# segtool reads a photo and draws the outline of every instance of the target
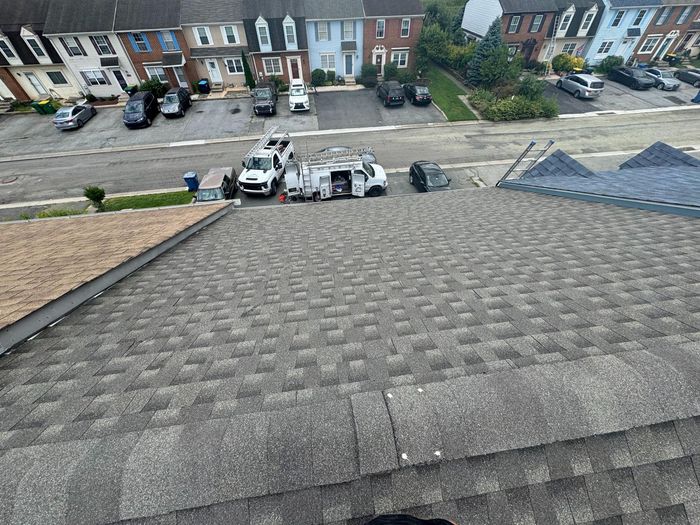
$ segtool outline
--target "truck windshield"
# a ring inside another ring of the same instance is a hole
[[[268,157],[251,157],[247,162],[245,168],[251,170],[260,170],[267,171],[271,169],[271,159]]]
[[[271,97],[271,90],[268,88],[263,88],[259,89],[254,89],[253,94],[254,92],[254,98],[259,99],[270,99]]]
[[[292,88],[290,92],[290,95],[293,96],[303,96],[306,94],[304,88]]]
[[[165,104],[175,104],[179,102],[177,94],[173,93],[171,94],[167,94],[164,99],[163,102]]]
[[[374,170],[371,165],[367,162],[363,161],[363,167],[366,173],[368,174],[370,178],[374,178],[375,175]]]
[[[196,198],[197,202],[220,200],[224,200],[224,194],[222,188],[214,188],[212,189],[202,189],[198,190]]]

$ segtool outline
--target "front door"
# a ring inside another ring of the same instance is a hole
[[[128,85],[124,77],[123,73],[119,70],[113,70],[113,74],[118,83],[122,89],[125,89]]]
[[[187,79],[185,75],[183,67],[180,66],[172,67],[178,81],[179,86],[185,88],[189,88]]]
[[[354,59],[353,54],[349,53],[344,55],[345,73],[344,71],[345,76],[352,77],[354,76]]]
[[[26,77],[32,85],[36,92],[41,96],[48,95],[48,92],[34,74],[30,72],[25,72]]]
[[[206,64],[210,78],[213,83],[222,82],[222,77],[216,60],[206,60]]]
[[[676,51],[684,51],[688,46],[690,42],[696,34],[691,32],[692,33],[687,33],[681,43],[677,46]]]
[[[294,57],[292,58],[287,58],[287,63],[290,77],[290,81],[299,79],[302,80],[301,71],[299,63],[299,57]]]
[[[659,48],[654,58],[658,60],[663,58],[665,55],[671,44],[675,39],[674,37],[667,37]]]
[[[383,75],[383,55],[381,54],[377,54],[376,56],[375,63],[377,70],[377,74],[379,75]]]

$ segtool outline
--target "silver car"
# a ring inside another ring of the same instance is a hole
[[[589,74],[572,74],[559,79],[556,84],[557,88],[565,90],[572,94],[576,98],[594,98],[600,96],[604,88],[604,82],[599,78]]]
[[[90,104],[81,104],[83,105],[69,106],[60,108],[53,118],[53,122],[56,128],[60,130],[80,128],[97,113],[96,109]]]
[[[673,73],[670,71],[653,68],[644,69],[645,74],[653,80],[655,81],[655,85],[656,89],[674,91],[680,89],[681,82],[675,78]]]

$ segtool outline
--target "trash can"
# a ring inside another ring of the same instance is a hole
[[[130,97],[134,95],[134,94],[138,92],[138,86],[134,85],[129,85],[124,88],[124,92],[128,94]]]
[[[34,108],[37,113],[44,115],[47,114],[44,112],[44,108],[43,106],[39,104],[40,103],[35,101],[30,104],[32,108]]]
[[[198,83],[198,88],[200,93],[203,94],[209,94],[211,90],[208,79],[201,79]]]
[[[186,182],[188,191],[193,192],[197,191],[199,183],[198,176],[196,172],[188,172],[184,174],[183,178]]]
[[[46,114],[47,115],[56,113],[56,109],[53,105],[51,99],[47,99],[42,101],[41,100],[38,104],[42,109],[42,114]]]

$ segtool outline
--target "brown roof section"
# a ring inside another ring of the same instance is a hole
[[[132,258],[156,246],[227,205],[195,206],[45,220],[0,225],[0,236],[3,248],[0,258],[2,277],[0,284],[0,329],[15,322],[41,307]]]

